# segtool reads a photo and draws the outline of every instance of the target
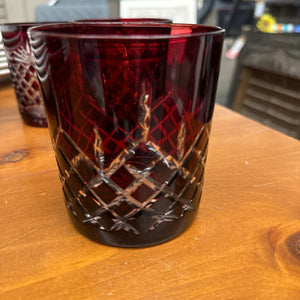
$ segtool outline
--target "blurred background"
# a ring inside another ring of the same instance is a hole
[[[160,18],[168,18],[178,23],[195,23],[213,25],[218,25],[226,29],[226,36],[224,46],[217,98],[218,103],[300,140],[300,0],[49,0],[0,0],[0,22],[61,21],[67,21],[79,19],[112,18],[126,17],[137,18],[147,17]],[[2,80],[8,76],[7,65],[2,45],[0,43],[0,76]]]

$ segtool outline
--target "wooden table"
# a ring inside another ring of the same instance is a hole
[[[18,113],[12,87],[0,88],[0,207],[1,211],[0,226],[1,230],[0,247],[0,299],[9,299],[300,299],[300,142],[263,126],[222,107],[216,107],[207,165],[203,196],[197,219],[187,231],[177,238],[159,246],[140,249],[124,249],[105,246],[93,242],[78,234],[69,221],[65,208],[56,165],[47,129],[30,127],[23,124]]]

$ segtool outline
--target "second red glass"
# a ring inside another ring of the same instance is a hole
[[[17,99],[19,111],[24,122],[29,125],[40,127],[47,127],[47,121],[45,112],[40,93],[39,86],[34,66],[34,64],[27,33],[28,28],[42,23],[8,23],[1,25],[1,31],[11,77]]]

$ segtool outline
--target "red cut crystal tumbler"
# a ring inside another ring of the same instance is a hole
[[[191,223],[196,215],[202,192],[205,164],[219,70],[224,31],[217,27],[183,24],[55,24],[30,28],[29,35],[49,124],[49,130],[55,152],[67,208],[71,219],[78,231],[91,239],[104,244],[125,247],[139,247],[162,243],[182,233]]]
[[[29,125],[39,127],[47,127],[47,121],[45,111],[41,97],[36,73],[34,67],[34,63],[29,43],[27,32],[29,27],[40,24],[41,23],[8,23],[1,25],[1,33],[3,38],[3,42],[10,72],[11,78],[14,88],[18,104],[19,111],[24,122]]]

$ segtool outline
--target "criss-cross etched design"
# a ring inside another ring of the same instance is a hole
[[[141,97],[139,105],[140,111],[138,125],[127,137],[125,146],[112,161],[106,161],[104,148],[112,142],[114,135],[109,135],[100,128],[94,125],[93,158],[85,152],[65,129],[65,125],[61,127],[54,145],[64,191],[66,195],[67,205],[73,214],[80,222],[93,224],[99,228],[106,231],[123,230],[138,234],[153,230],[163,222],[170,222],[180,218],[189,210],[193,210],[197,205],[201,195],[204,169],[206,158],[210,124],[195,127],[194,120],[188,113],[184,112],[179,102],[173,105],[166,118],[154,125],[155,116],[158,109],[169,109],[165,105],[170,98],[177,99],[170,94],[164,97],[153,107],[150,106],[149,93]],[[158,131],[164,131],[164,122],[170,122],[175,130],[164,132],[164,138],[157,143],[155,137]],[[184,115],[180,118],[176,118],[180,114]],[[86,137],[87,141],[92,137]]]
[[[6,55],[8,59],[12,80],[15,90],[17,96],[19,101],[19,108],[21,112],[24,112],[29,114],[35,118],[45,118],[44,108],[41,103],[41,97],[37,78],[34,66],[33,58],[31,53],[29,44],[27,42],[24,46],[20,45],[17,49],[6,49]]]

